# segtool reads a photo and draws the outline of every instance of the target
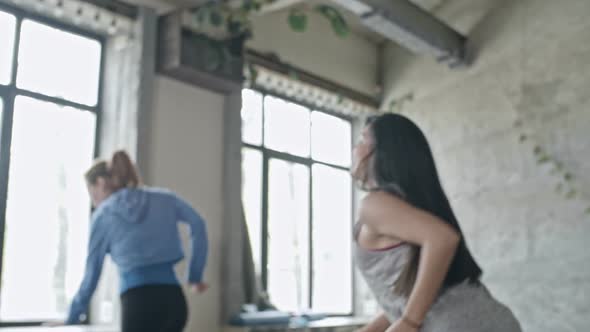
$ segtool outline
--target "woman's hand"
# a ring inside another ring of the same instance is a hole
[[[419,329],[410,325],[403,320],[401,319],[400,319],[396,321],[385,331],[388,332],[417,332],[420,330]]]
[[[355,331],[356,332],[386,332],[390,325],[390,323],[386,317],[382,312],[381,314],[377,315],[374,319],[365,326],[362,328]]]
[[[198,283],[194,284],[191,284],[190,287],[191,291],[195,293],[200,294],[204,293],[209,287],[210,286],[206,283]]]
[[[48,321],[50,322],[46,322],[42,323],[42,326],[47,327],[58,327],[68,325],[64,322],[66,321]]]

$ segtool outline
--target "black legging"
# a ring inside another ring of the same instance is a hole
[[[184,295],[180,286],[174,285],[149,285],[131,289],[125,292],[121,296],[122,312],[122,332],[182,332],[185,326],[187,319],[187,305]]]

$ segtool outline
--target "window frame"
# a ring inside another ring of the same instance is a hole
[[[268,241],[269,175],[269,160],[274,159],[303,165],[309,168],[309,191],[308,211],[309,219],[308,223],[309,233],[308,239],[309,257],[309,269],[308,274],[309,282],[308,299],[309,297],[308,307],[312,309],[313,299],[313,230],[313,174],[312,165],[317,164],[327,166],[336,169],[349,172],[352,164],[348,167],[321,161],[313,159],[311,147],[313,143],[311,139],[312,131],[310,126],[310,154],[307,158],[267,148],[264,144],[265,136],[265,104],[264,100],[266,96],[273,97],[305,107],[311,112],[318,111],[346,121],[350,124],[351,136],[351,147],[354,143],[354,135],[355,117],[340,114],[296,100],[290,97],[258,87],[246,88],[262,95],[262,110],[261,145],[247,143],[241,139],[241,149],[245,148],[260,152],[262,157],[261,208],[261,258],[261,285],[263,291],[268,292]],[[356,295],[354,288],[356,283],[353,262],[349,272],[351,276],[351,307],[349,313],[321,313],[334,317],[342,316],[346,317],[353,316],[355,311]],[[354,182],[351,182],[351,230],[354,223],[355,201],[355,191]],[[352,239],[349,246],[353,246]]]
[[[10,164],[10,151],[11,147],[14,109],[14,104],[17,96],[22,96],[45,102],[49,102],[62,106],[71,107],[79,111],[92,112],[96,117],[96,121],[93,157],[97,157],[100,150],[101,113],[103,106],[104,73],[106,53],[106,37],[89,30],[32,13],[26,10],[9,5],[0,3],[0,11],[15,16],[16,20],[12,58],[12,65],[11,80],[8,85],[0,84],[0,98],[3,102],[3,106],[0,130],[0,279],[3,272],[4,242],[5,234],[7,200]],[[18,88],[16,84],[18,69],[18,59],[22,24],[23,20],[30,20],[65,32],[95,40],[100,44],[101,48],[97,102],[93,107],[58,97],[50,96],[40,93]],[[44,322],[32,320],[22,321],[4,321],[0,316],[0,327],[14,327],[41,326]],[[85,325],[89,321],[88,316]]]

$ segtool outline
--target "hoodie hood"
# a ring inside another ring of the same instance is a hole
[[[130,189],[126,188],[120,190],[112,195],[113,199],[110,203],[110,210],[115,214],[127,221],[133,223],[142,223],[148,209],[148,193],[142,189]]]

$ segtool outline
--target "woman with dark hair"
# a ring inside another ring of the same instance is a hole
[[[383,310],[381,314],[360,331],[369,332],[521,332],[520,325],[510,310],[494,299],[480,280],[482,271],[470,253],[456,218],[440,183],[435,164],[428,142],[419,128],[409,119],[397,114],[386,114],[370,118],[354,151],[353,177],[367,193],[360,206],[359,220],[354,228],[356,263]]]
[[[78,292],[72,302],[66,324],[79,324],[86,315],[90,300],[97,286],[105,257],[108,253],[119,269],[122,318],[122,332],[182,332],[187,322],[187,303],[173,268],[184,256],[177,224],[183,222],[189,224],[192,235],[192,249],[187,276],[188,282],[196,293],[204,292],[209,286],[203,282],[203,274],[207,259],[208,245],[205,222],[189,204],[170,191],[142,186],[137,169],[125,151],[116,151],[110,161],[100,159],[86,172],[85,176],[90,196],[95,209],[93,213],[85,275]]]

